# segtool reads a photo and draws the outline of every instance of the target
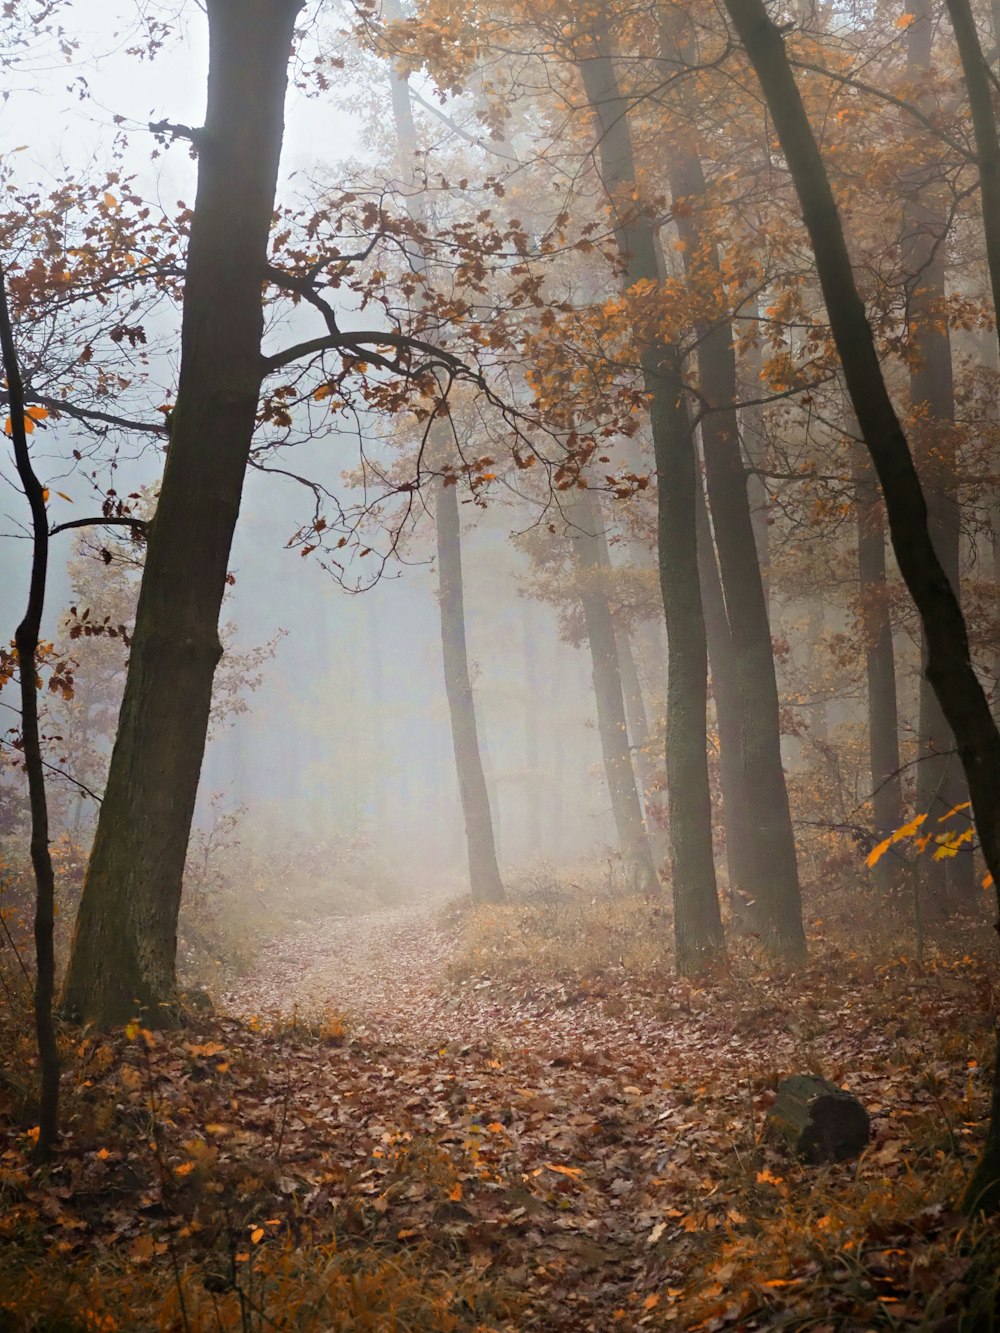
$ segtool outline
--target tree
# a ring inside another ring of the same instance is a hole
[[[638,791],[631,753],[618,646],[608,598],[601,582],[610,569],[606,540],[598,507],[589,488],[579,489],[565,510],[577,574],[580,599],[590,651],[597,718],[605,772],[626,883],[647,896],[658,896],[660,887]]]
[[[51,1154],[58,1132],[60,1063],[52,1014],[55,982],[54,929],[55,879],[49,845],[49,816],[39,726],[36,661],[47,580],[49,538],[46,493],[32,466],[27,440],[28,417],[8,302],[6,274],[0,267],[0,347],[10,410],[9,424],[18,476],[31,510],[32,560],[27,607],[14,635],[21,707],[22,744],[28,781],[31,831],[30,850],[36,888],[34,922],[36,965],[34,1012],[41,1078],[37,1154],[43,1160]]]
[[[937,554],[930,532],[927,507],[908,444],[885,384],[865,309],[858,292],[836,202],[785,48],[783,36],[760,0],[726,0],[726,8],[759,80],[792,177],[815,258],[823,295],[851,401],[882,488],[893,546],[900,571],[916,605],[927,642],[926,673],[953,732],[966,775],[980,845],[1000,903],[1000,734],[971,661],[966,627],[958,599]],[[1000,1057],[995,1065],[990,1126],[984,1151],[966,1195],[966,1207],[994,1211],[1000,1206]]]
[[[480,748],[474,693],[469,669],[464,598],[460,516],[456,474],[439,476],[435,484],[434,516],[436,533],[443,668],[456,768],[466,834],[470,889],[474,903],[501,902],[505,895],[498,867],[492,815]],[[391,93],[400,164],[409,185],[418,155],[418,144],[410,97],[409,80],[404,71],[392,69]],[[447,448],[448,419],[435,413],[429,425],[429,434],[437,448],[436,465],[442,466]],[[421,225],[426,224],[419,196],[407,203],[408,211]],[[422,274],[427,271],[426,256],[418,249],[412,259],[416,270]],[[399,18],[398,4],[393,0],[386,6],[390,17]]]
[[[188,252],[181,339],[181,369],[160,499],[152,525],[119,728],[78,916],[63,995],[67,1013],[104,1024],[127,1020],[137,1009],[156,1012],[173,997],[177,918],[183,870],[206,735],[214,672],[220,656],[218,622],[232,540],[266,364],[261,352],[262,293],[282,134],[286,66],[300,0],[208,0],[210,60],[205,126],[193,136],[199,156],[198,184]]]
[[[723,954],[723,938],[713,856],[711,806],[707,759],[707,648],[698,574],[696,523],[696,459],[677,347],[639,335],[637,342],[644,383],[647,390],[657,472],[658,520],[658,561],[668,640],[666,758],[677,962],[680,971],[695,972]],[[648,295],[659,287],[659,274],[653,223],[633,199],[637,179],[626,104],[618,85],[605,13],[581,34],[576,45],[576,60],[595,124],[600,171],[611,208],[626,293]]]
[[[697,329],[701,430],[707,488],[732,652],[739,721],[737,760],[744,789],[740,797],[747,810],[744,831],[750,845],[741,860],[752,878],[737,887],[753,902],[747,915],[767,946],[778,956],[795,960],[806,955],[794,838],[780,746],[779,700],[766,597],[755,538],[737,416],[737,370],[732,323],[719,314],[712,323]],[[683,250],[683,260],[689,279],[723,289],[720,250],[701,216],[705,206],[706,180],[699,155],[673,148],[668,171],[675,219]],[[666,68],[682,68],[694,62],[690,28],[665,12],[661,20],[662,51]]]
[[[912,134],[911,153],[916,162],[904,175],[903,261],[910,354],[909,380],[914,450],[928,507],[930,529],[940,561],[960,599],[960,515],[956,466],[955,398],[952,350],[945,306],[945,268],[948,231],[947,196],[939,178],[943,173],[934,153],[941,145],[922,150]],[[969,799],[950,730],[925,672],[921,676],[919,706],[918,806],[937,818]],[[933,117],[932,56],[935,14],[929,0],[918,0],[906,30],[907,77],[915,89],[915,105],[929,118]],[[956,856],[937,862],[927,859],[922,866],[939,911],[970,905],[975,895],[971,849],[966,845]],[[927,658],[926,636],[922,634],[922,657]]]

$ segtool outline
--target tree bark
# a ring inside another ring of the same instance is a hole
[[[903,264],[908,286],[908,331],[914,356],[909,375],[914,454],[927,502],[930,531],[942,566],[960,599],[960,514],[957,488],[954,383],[950,334],[944,317],[947,216],[936,196],[935,181],[925,165],[919,164],[907,172],[907,196],[904,211]],[[923,673],[919,692],[917,804],[934,821],[969,800],[952,734],[930,682]],[[956,856],[937,861],[924,857],[920,869],[929,891],[927,897],[941,913],[973,904],[975,895],[972,849],[964,846]],[[914,0],[911,10],[914,16],[906,31],[908,77],[915,86],[925,90],[931,69],[935,12],[929,0]],[[930,117],[935,113],[934,98],[924,90],[917,94],[918,106]],[[921,635],[921,657],[927,659],[926,635]]]
[[[739,758],[742,769],[750,839],[747,869],[751,875],[749,920],[767,948],[779,957],[800,962],[806,951],[795,844],[781,752],[779,700],[765,589],[761,573],[740,446],[737,413],[737,375],[731,323],[724,320],[700,331],[698,358],[702,414],[701,431],[709,503],[733,653],[733,667],[740,705]],[[675,158],[669,172],[671,194],[675,205],[676,225],[684,245],[683,258],[688,275],[706,270],[722,286],[718,248],[703,234],[696,210],[707,188],[700,159],[691,153]],[[664,45],[668,59],[679,60],[682,54],[665,26]]]
[[[208,0],[210,54],[206,124],[196,137],[199,159],[198,184],[187,259],[179,384],[158,508],[152,523],[119,728],[76,926],[62,1003],[69,1014],[104,1025],[118,1023],[140,1012],[159,1020],[175,993],[176,927],[185,857],[205,744],[214,671],[221,654],[217,625],[263,375],[261,299],[282,137],[286,70],[299,0]]]
[[[497,864],[492,819],[479,742],[467,652],[458,497],[456,485],[440,479],[435,484],[435,506],[441,626],[445,686],[449,707],[453,745],[466,833],[471,894],[475,903],[500,902],[505,896]]]
[[[759,403],[743,407],[739,414],[741,443],[743,447],[745,464],[748,468],[747,489],[765,598],[770,616],[770,529],[768,521],[769,497],[766,482],[761,474],[766,465],[767,451],[763,408]],[[742,381],[739,386],[741,400],[751,400],[759,397],[761,393],[763,360],[759,344],[754,344],[744,355]],[[748,318],[755,323],[759,321],[759,305],[756,297],[748,309]]]
[[[861,449],[855,449],[853,463],[856,516],[860,616],[866,663],[869,755],[872,797],[874,842],[881,842],[903,823],[894,647],[886,578],[885,539],[882,509],[870,461]],[[883,856],[875,866],[876,881],[883,891],[900,885],[905,867],[893,856]]]
[[[657,342],[638,349],[644,384],[648,394],[657,478],[658,530],[658,563],[668,642],[666,761],[677,965],[682,972],[695,972],[722,956],[724,948],[712,844],[712,819],[707,757],[707,648],[697,568],[696,511],[697,480],[696,457],[677,348]],[[615,237],[623,265],[626,289],[642,281],[660,283],[653,224],[633,199],[636,176],[627,105],[618,88],[606,18],[603,13],[589,38],[581,42],[577,59],[586,95],[597,126],[598,162],[612,212]]]
[[[598,509],[589,490],[580,490],[568,510],[569,534],[579,578],[579,591],[591,655],[592,675],[603,761],[626,884],[648,897],[659,896],[660,886],[644,820],[633,767],[614,624],[605,589],[600,585],[610,568]]]
[[[732,640],[717,562],[714,540],[703,490],[699,485],[697,500],[698,565],[719,744],[719,763],[728,878],[728,892],[731,918],[741,930],[746,924],[753,899],[754,868],[752,862],[752,839],[746,789],[748,776],[741,760],[741,705],[733,664]]]
[[[994,307],[997,336],[1000,341],[1000,145],[991,92],[992,74],[984,57],[968,0],[946,0],[959,50],[972,116],[980,178],[980,191],[987,259]],[[989,1129],[983,1153],[967,1189],[963,1202],[968,1211],[987,1210],[993,1212],[1000,1210],[1000,1039],[999,1035],[994,1066]],[[1000,902],[1000,878],[994,861],[987,854],[986,861]],[[969,780],[977,826],[985,855],[986,849],[980,824],[975,789],[970,775]],[[994,31],[997,26],[997,8],[993,6]],[[959,735],[959,751],[963,752]]]
[[[1000,736],[985,694],[971,662],[967,630],[957,596],[938,557],[929,530],[927,508],[909,447],[883,378],[870,325],[855,282],[839,214],[819,150],[785,51],[783,36],[759,0],[726,0],[726,7],[757,74],[793,180],[816,261],[822,292],[853,407],[883,491],[897,564],[916,605],[928,641],[927,672],[956,740],[968,783],[980,846],[1000,903]],[[969,1208],[995,1210],[1000,1203],[1000,1089],[995,1073],[992,1118],[984,1153],[965,1200]]]
[[[7,389],[10,427],[17,473],[30,507],[32,524],[32,560],[26,611],[15,632],[21,712],[21,737],[28,784],[30,819],[30,854],[35,881],[34,937],[36,961],[34,1015],[40,1077],[38,1137],[34,1149],[36,1158],[44,1162],[51,1154],[58,1136],[60,1067],[53,1012],[55,981],[54,931],[55,878],[49,845],[49,816],[39,723],[36,658],[46,590],[49,544],[49,532],[45,492],[32,466],[26,435],[24,391],[8,302],[6,272],[0,266],[0,346]]]

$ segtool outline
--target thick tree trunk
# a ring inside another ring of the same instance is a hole
[[[119,728],[77,921],[63,1001],[69,1014],[110,1025],[143,1011],[155,1020],[174,996],[176,928],[184,863],[205,744],[214,672],[221,653],[217,625],[261,385],[262,292],[283,128],[283,106],[293,25],[302,0],[208,0],[210,59],[206,121],[197,138],[200,171],[187,260],[178,391],[158,509],[152,523]]]
[[[726,7],[756,71],[794,183],[815,256],[824,299],[854,410],[881,485],[898,566],[916,605],[927,638],[928,650],[926,669],[956,740],[968,783],[980,845],[1000,903],[1000,735],[970,658],[968,634],[957,596],[939,560],[929,530],[927,508],[910,451],[885,384],[864,306],[857,290],[837,206],[777,25],[771,20],[761,0],[726,0]],[[986,1148],[966,1199],[968,1207],[995,1210],[1000,1204],[1000,1087],[995,1073],[993,1112]]]
[[[866,661],[869,754],[872,797],[874,842],[881,842],[903,823],[895,659],[886,575],[885,540],[882,508],[869,458],[858,447],[853,460],[855,506],[856,510],[860,617]],[[905,867],[893,856],[884,856],[876,863],[876,881],[884,891],[898,885]]]
[[[993,107],[991,84],[993,76],[983,55],[969,0],[946,0],[959,50],[972,116],[980,178],[980,192],[987,257],[995,315],[995,326],[1000,340],[1000,142]],[[968,1211],[1000,1209],[1000,1041],[998,1037],[998,1047],[994,1065],[989,1133],[981,1159],[967,1189],[964,1205]],[[986,861],[1000,902],[1000,879],[995,861],[987,854]],[[969,779],[978,830],[983,841],[975,790],[971,775]],[[997,26],[997,9],[995,4],[992,11],[995,33]],[[963,758],[961,735],[956,729]]]
[[[441,627],[445,687],[449,706],[453,745],[466,833],[471,894],[475,903],[500,902],[505,897],[497,863],[491,812],[479,741],[467,651],[458,496],[455,484],[447,485],[442,478],[435,483],[435,507]]]
[[[639,348],[644,384],[650,399],[650,416],[657,476],[658,528],[658,562],[668,641],[666,760],[677,964],[682,972],[694,972],[721,956],[724,950],[712,845],[712,819],[707,757],[707,649],[698,575],[696,528],[697,469],[693,435],[687,413],[678,353],[672,345],[654,344]],[[626,288],[642,281],[659,282],[654,227],[634,198],[636,176],[627,105],[619,90],[606,26],[599,23],[589,39],[581,43],[577,62],[597,129],[598,160],[612,210],[615,235],[624,268]]]
[[[927,502],[930,531],[941,563],[955,591],[960,596],[960,517],[956,471],[954,386],[950,334],[943,316],[947,225],[946,200],[939,200],[939,183],[935,180],[936,164],[918,165],[908,173],[908,195],[904,212],[903,264],[908,286],[908,329],[915,358],[909,374],[914,456]],[[931,684],[923,673],[919,693],[917,804],[934,821],[969,800],[952,733]],[[928,898],[941,913],[974,903],[975,893],[972,849],[964,846],[957,856],[938,861],[925,857],[920,866],[929,891]],[[931,65],[936,12],[929,0],[915,0],[912,6],[913,20],[906,29],[908,78],[918,90],[919,108],[930,117],[935,113],[934,97],[926,91]],[[927,658],[926,635],[921,636],[922,662]]]
[[[568,530],[579,578],[579,591],[591,656],[593,684],[604,767],[626,883],[647,897],[658,896],[660,887],[644,821],[631,754],[614,624],[603,582],[610,568],[599,514],[590,491],[581,490],[567,513]]]
[[[779,701],[766,598],[760,567],[740,446],[736,406],[737,378],[732,325],[722,322],[700,332],[698,359],[702,411],[701,430],[708,496],[731,641],[740,709],[739,757],[743,772],[749,831],[750,921],[766,946],[779,957],[800,961],[806,952],[795,845],[781,753]],[[716,246],[703,235],[696,210],[707,189],[700,159],[688,154],[674,161],[669,172],[672,198],[687,205],[676,209],[676,224],[684,246],[684,263],[689,274],[707,271],[721,283],[720,262]],[[677,52],[669,33],[664,38],[670,57]]]

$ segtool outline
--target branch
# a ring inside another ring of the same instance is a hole
[[[976,160],[975,154],[959,141],[954,139],[917,106],[885,90],[874,86],[849,74],[841,74],[824,66],[789,56],[789,62],[793,67],[825,77],[841,84],[855,88],[859,91],[891,105],[908,114],[967,161],[974,164]]]
[[[67,530],[93,526],[123,526],[130,527],[136,531],[145,534],[149,525],[147,520],[128,517],[113,517],[98,517],[72,520],[52,527],[49,531],[50,537]]]
[[[98,422],[124,429],[159,435],[168,435],[168,428],[165,423],[145,422],[118,416],[95,409],[82,408],[62,400],[29,389],[26,396],[31,402],[45,407],[52,412],[65,415],[88,424]],[[7,395],[0,395],[0,401],[4,401]]]
[[[203,128],[197,128],[178,123],[174,123],[164,119],[159,122],[148,122],[148,129],[155,135],[169,135],[172,140],[186,139],[192,143],[196,148],[200,148],[205,139],[205,132]]]

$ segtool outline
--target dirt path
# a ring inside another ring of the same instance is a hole
[[[700,987],[676,980],[643,989],[614,967],[585,984],[527,971],[510,982],[448,974],[460,940],[442,924],[441,902],[310,924],[266,948],[254,975],[225,997],[227,1009],[242,1018],[297,1011],[306,1019],[328,1014],[346,1018],[346,1042],[310,1038],[288,1048],[264,1026],[252,1040],[277,1047],[283,1091],[264,1100],[268,1117],[276,1100],[294,1109],[282,1123],[283,1156],[312,1164],[300,1168],[309,1216],[334,1208],[343,1234],[434,1246],[438,1264],[454,1263],[522,1304],[506,1329],[575,1333],[689,1327],[687,1311],[697,1308],[704,1327],[769,1329],[774,1292],[785,1293],[787,1327],[813,1326],[810,1266],[797,1276],[779,1254],[760,1268],[755,1211],[768,1219],[779,1190],[801,1189],[806,1209],[814,1177],[759,1139],[770,1084],[780,1072],[820,1065],[838,1080],[845,1076],[871,1110],[879,1171],[893,1170],[909,1127],[926,1114],[931,1093],[900,1075],[898,1051],[908,1029],[887,1018],[876,987],[856,979],[836,983],[822,965],[798,975]],[[690,1286],[694,1275],[724,1241],[743,1286]],[[961,988],[933,1005],[944,1028],[969,1006]],[[826,1187],[850,1186],[851,1164],[822,1169]],[[918,977],[898,1012],[929,1000]]]
[[[301,930],[268,944],[254,972],[222,997],[225,1007],[242,1016],[288,1014],[297,1009],[304,1016],[335,1014],[348,1018],[352,1030],[371,1032],[388,1039],[434,1040],[450,1022],[440,987],[455,944],[439,926],[441,902],[435,901],[352,916],[336,917],[304,924]]]

